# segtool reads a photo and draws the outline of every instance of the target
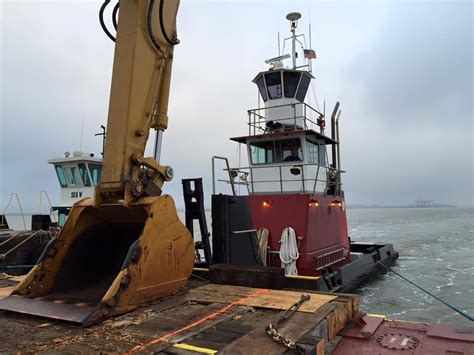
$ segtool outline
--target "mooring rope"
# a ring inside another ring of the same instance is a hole
[[[379,264],[384,266],[388,271],[390,271],[404,280],[427,294],[440,302],[453,310],[457,313],[464,317],[472,322],[474,322],[474,317],[466,313],[466,311],[461,310],[455,306],[454,306],[435,295],[431,292],[418,285],[404,276],[390,268],[382,264]]]
[[[295,229],[288,227],[283,230],[280,241],[280,254],[279,254],[282,266],[285,270],[285,275],[295,276],[298,275],[298,270],[296,264],[297,259],[298,261],[299,255],[298,247]]]

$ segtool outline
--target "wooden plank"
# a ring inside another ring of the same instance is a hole
[[[335,336],[330,342],[326,344],[325,349],[325,354],[327,355],[331,355],[338,345],[342,338],[341,336]]]
[[[282,354],[289,350],[281,344],[275,342],[265,333],[265,328],[268,324],[260,326],[220,350],[218,354],[252,354],[256,355],[269,354]],[[306,333],[308,329],[314,326],[314,315],[306,312],[296,312],[293,316],[286,321],[278,328],[278,332],[292,340],[298,339]],[[275,316],[272,321],[272,323],[276,322],[280,316]]]
[[[329,340],[329,332],[330,322],[332,328],[334,328],[335,316],[334,312],[338,306],[332,302],[325,305],[319,310],[313,314],[313,326],[300,338],[298,340],[299,343],[315,344],[317,338],[322,338],[325,345]]]
[[[291,307],[294,303],[299,301],[302,294],[309,294],[311,298],[300,306],[299,311],[311,313],[315,312],[325,304],[337,298],[337,296],[331,295],[323,295],[316,293],[289,291],[260,289],[236,286],[208,284],[192,290],[185,295],[188,300],[204,303],[227,303],[238,302],[241,304],[256,307],[268,308],[272,309],[285,310]]]
[[[357,318],[360,314],[360,295],[356,294],[339,293],[319,292],[318,291],[319,294],[332,295],[336,296],[338,297],[337,301],[345,302],[346,301],[350,300],[352,305],[352,318]]]
[[[335,316],[335,330],[336,334],[343,329],[346,325],[352,318],[351,319],[352,308],[350,303],[346,302],[335,302],[335,301],[331,303],[333,304],[337,304],[339,306],[334,310]]]
[[[212,304],[204,308],[200,305],[194,305],[194,311],[184,309],[180,315],[174,308],[167,316],[158,314],[157,318],[147,320],[141,323],[135,332],[139,329],[140,333],[145,327],[151,330],[149,326],[151,325],[155,335],[152,339],[137,350],[143,350],[147,352],[158,352],[168,348],[174,344],[184,342],[189,338],[193,337],[223,321],[227,320],[242,312],[248,311],[247,307],[237,305],[223,312],[223,304]]]

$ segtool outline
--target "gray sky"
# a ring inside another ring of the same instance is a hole
[[[279,2],[211,2],[182,0],[178,21],[180,44],[176,49],[169,114],[170,122],[163,145],[162,163],[172,165],[176,173],[174,181],[166,185],[166,189],[182,207],[181,178],[203,176],[207,193],[211,192],[211,157],[216,154],[227,156],[238,166],[238,146],[227,138],[246,134],[247,110],[257,106],[256,89],[251,81],[258,72],[266,69],[264,59],[277,55],[277,30],[287,37],[288,25],[284,15],[291,11],[301,11],[300,30],[307,32],[309,17],[312,24],[312,45],[318,56],[313,68],[317,80],[314,88],[320,105],[325,99],[329,108],[341,100],[342,166],[347,172],[344,178],[347,203],[407,204],[419,198],[465,206],[474,206],[473,187],[473,35],[471,2],[414,2],[408,1],[372,2]],[[55,202],[59,199],[58,184],[52,167],[46,164],[46,159],[79,149],[81,141],[81,123],[84,116],[83,150],[100,154],[102,141],[93,135],[106,122],[113,57],[113,43],[103,34],[98,22],[99,4],[95,1],[1,1],[0,104],[0,208],[6,205],[8,192],[18,191],[27,211],[37,210],[39,190],[47,190]]]

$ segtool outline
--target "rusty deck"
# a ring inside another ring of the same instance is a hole
[[[0,352],[41,352],[50,351],[73,352],[159,352],[173,354],[219,353],[226,354],[278,354],[289,353],[286,348],[270,339],[265,332],[265,327],[279,318],[281,313],[298,300],[304,291],[276,290],[209,284],[193,279],[182,292],[170,298],[88,328],[84,328],[61,322],[50,321],[39,317],[24,316],[6,312],[0,312]],[[278,328],[280,333],[297,343],[309,353],[319,354],[364,354],[400,352],[406,354],[421,353],[438,354],[471,354],[474,347],[474,328],[432,326],[419,323],[393,322],[374,316],[359,316],[359,296],[355,295],[318,293],[310,292],[311,298],[287,321]],[[0,281],[0,295],[7,294],[15,280],[5,279]],[[401,347],[400,351],[389,347]]]

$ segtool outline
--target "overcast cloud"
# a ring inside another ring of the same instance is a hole
[[[351,204],[408,204],[419,198],[463,206],[473,206],[473,78],[472,59],[473,53],[472,2],[465,2],[206,2],[182,0],[177,26],[181,43],[176,49],[169,114],[170,122],[163,145],[162,163],[173,166],[176,174],[174,181],[166,185],[166,189],[182,207],[181,178],[203,176],[207,194],[211,192],[211,157],[216,154],[227,156],[238,166],[239,148],[227,138],[246,134],[246,110],[257,106],[257,94],[252,79],[259,71],[267,69],[263,59],[277,55],[277,30],[287,37],[288,25],[284,17],[290,11],[301,11],[300,29],[306,33],[310,16],[313,30],[312,45],[319,56],[314,65],[315,89],[320,106],[325,99],[329,110],[337,100],[341,101],[342,166],[347,172],[344,178],[347,202]],[[0,153],[0,208],[6,204],[8,192],[17,191],[29,212],[37,208],[39,191],[46,190],[56,202],[59,198],[56,176],[45,160],[80,148],[82,116],[85,122],[81,150],[101,153],[101,140],[93,136],[106,122],[114,45],[102,32],[98,23],[98,5],[97,1],[13,2],[2,1],[0,7],[1,34]],[[311,95],[310,105],[316,105]]]

